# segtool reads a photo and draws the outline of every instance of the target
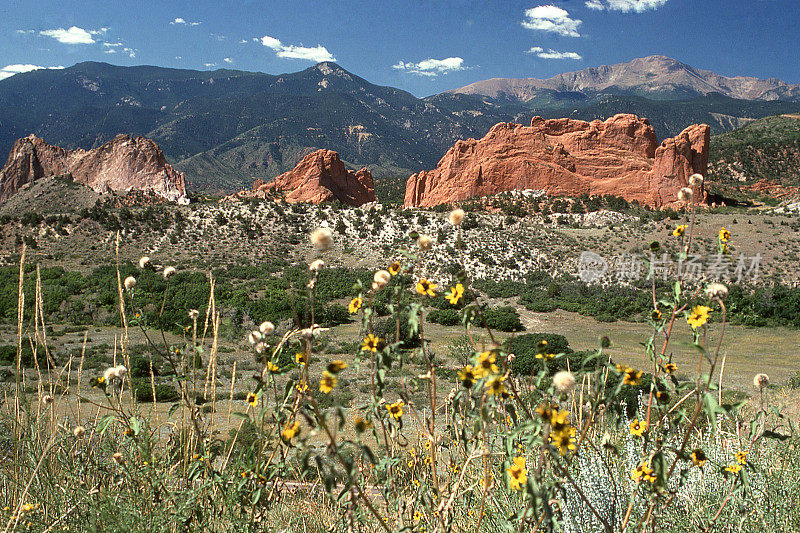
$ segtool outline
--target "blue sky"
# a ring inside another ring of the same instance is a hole
[[[102,61],[122,65],[151,65],[208,70],[228,68],[275,73],[294,72],[312,65],[318,60],[333,59],[342,66],[374,83],[399,87],[422,97],[492,77],[548,77],[554,74],[656,54],[666,55],[694,66],[723,74],[778,78],[800,84],[800,0],[582,0],[542,1],[490,0],[396,1],[392,0],[282,1],[230,0],[226,2],[180,1],[36,0],[4,0],[0,10],[0,78],[22,70],[68,66],[81,61]]]

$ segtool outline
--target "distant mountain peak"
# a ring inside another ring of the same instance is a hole
[[[547,79],[525,78],[516,79],[498,78],[482,81],[451,91],[455,93],[470,94],[527,102],[541,94],[554,91],[561,92],[579,92],[587,94],[602,92],[628,93],[660,100],[677,99],[717,93],[733,98],[748,100],[773,100],[800,101],[800,84],[792,85],[774,78],[764,79],[743,76],[729,77],[696,68],[669,57],[661,55],[652,55],[621,63],[587,68],[583,70],[560,74]]]

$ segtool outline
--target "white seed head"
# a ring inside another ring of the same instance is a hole
[[[559,371],[553,378],[553,384],[556,390],[562,393],[567,393],[575,386],[576,382],[575,376],[572,372],[566,371]]]
[[[373,291],[378,290],[380,288],[377,283],[373,281],[371,285],[371,287]]]
[[[763,373],[759,373],[754,376],[753,381],[754,386],[758,389],[762,389],[768,386],[770,382],[770,379],[768,375]]]
[[[313,272],[319,272],[325,265],[324,261],[320,259],[318,259],[314,261],[309,265],[309,270]]]
[[[709,284],[705,291],[706,295],[709,299],[717,299],[721,300],[725,298],[728,294],[728,289],[725,285],[721,283],[716,282]]]
[[[267,349],[268,345],[264,342],[258,342],[255,346],[255,350],[258,354],[262,354]]]
[[[113,461],[120,465],[124,463],[124,458],[122,454],[118,452],[117,452],[112,455],[112,457]]]
[[[379,289],[383,287],[388,284],[391,279],[391,275],[388,271],[384,270],[378,270],[374,275],[373,280],[375,286]]]
[[[105,383],[109,383],[110,381],[119,377],[117,373],[117,367],[111,367],[106,369],[103,376]]]
[[[124,281],[124,285],[125,289],[129,291],[133,289],[138,281],[132,276],[127,276]]]
[[[257,331],[251,331],[249,335],[248,336],[248,340],[251,345],[255,345],[256,344],[262,340],[262,335],[259,331],[255,330]]]
[[[417,244],[419,248],[425,251],[430,250],[433,244],[433,241],[431,237],[425,234],[423,234],[418,237]]]
[[[163,276],[166,280],[167,279],[173,276],[176,272],[176,268],[172,266],[169,266],[163,269]]]
[[[79,425],[80,426],[76,426],[73,430],[73,434],[75,438],[80,438],[85,434],[85,430],[84,427]]]
[[[266,336],[271,334],[274,332],[275,328],[274,324],[270,321],[266,321],[261,323],[259,327],[259,331],[262,335]]]
[[[196,320],[199,316],[199,311],[195,309],[191,309],[188,313],[189,318],[193,320]]]
[[[122,378],[126,375],[128,370],[127,369],[124,365],[118,365],[115,369],[115,370],[117,377]]]
[[[148,256],[144,256],[139,259],[138,265],[139,264],[139,269],[145,269],[151,266],[151,261],[149,257]]]
[[[684,187],[679,190],[678,195],[678,200],[688,203],[692,200],[693,196],[693,192],[691,188]]]
[[[450,212],[448,216],[448,220],[452,226],[457,226],[461,224],[465,216],[465,212],[460,208],[456,208]]]
[[[692,187],[698,187],[703,184],[704,180],[704,178],[701,174],[697,173],[690,175],[689,181],[689,185]]]
[[[333,234],[329,228],[319,228],[310,233],[310,241],[314,247],[318,249],[324,251],[331,247]]]
[[[47,394],[42,397],[42,402],[47,405],[51,404],[54,402],[54,398],[51,395]]]

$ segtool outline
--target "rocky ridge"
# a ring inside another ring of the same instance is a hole
[[[335,199],[352,206],[359,206],[376,200],[372,175],[365,167],[354,172],[347,169],[336,151],[321,149],[306,155],[293,169],[278,176],[273,181],[264,183],[261,179],[255,181],[251,195],[264,196],[272,192],[282,192],[286,201],[290,203],[307,202],[317,204]],[[239,194],[247,196],[248,192]]]
[[[150,139],[120,135],[96,149],[88,150],[67,150],[47,143],[33,134],[16,141],[0,174],[0,202],[5,201],[20,189],[41,178],[53,176],[71,176],[74,182],[88,186],[97,192],[116,191],[140,191],[152,193],[171,201],[182,201],[186,199],[184,175],[172,168],[157,145]]]
[[[627,114],[620,114],[603,121],[586,122],[577,120],[533,118],[530,126],[510,123],[498,123],[481,140],[471,139],[457,142],[440,161],[436,169],[413,174],[407,181],[404,203],[406,207],[428,207],[478,196],[485,196],[508,190],[531,189],[543,190],[550,195],[613,195],[656,208],[667,207],[675,204],[678,190],[687,185],[689,176],[694,173],[706,174],[710,129],[707,125],[692,125],[676,136],[658,143],[653,129],[646,119]],[[702,187],[698,192],[701,202],[706,197]]]

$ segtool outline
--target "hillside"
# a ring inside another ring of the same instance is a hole
[[[0,154],[7,154],[15,140],[33,133],[48,143],[68,149],[97,147],[121,133],[153,138],[175,168],[186,173],[188,190],[218,193],[251,187],[253,178],[269,179],[293,167],[304,155],[321,148],[337,151],[350,169],[365,166],[374,174],[379,195],[385,179],[389,189],[396,192],[398,181],[426,168],[432,168],[456,140],[482,137],[497,122],[528,123],[535,114],[546,118],[605,119],[622,112],[649,118],[659,139],[675,135],[692,123],[709,123],[716,135],[765,116],[799,112],[800,104],[790,101],[794,90],[776,80],[739,82],[736,92],[715,84],[716,91],[685,90],[666,92],[629,90],[635,76],[658,79],[661,62],[644,62],[626,74],[626,85],[605,86],[602,92],[576,91],[577,85],[553,85],[554,89],[541,89],[525,102],[497,92],[493,96],[448,92],[421,99],[399,89],[374,85],[333,63],[321,63],[299,72],[277,75],[224,69],[213,71],[182,70],[149,66],[123,67],[87,61],[62,70],[41,70],[15,75],[0,81]]]
[[[767,117],[750,123],[740,129],[714,137],[711,144],[710,157],[710,176],[715,180],[725,182],[751,183],[758,180],[768,180],[786,186],[800,186],[800,115],[785,114],[785,115]]]

